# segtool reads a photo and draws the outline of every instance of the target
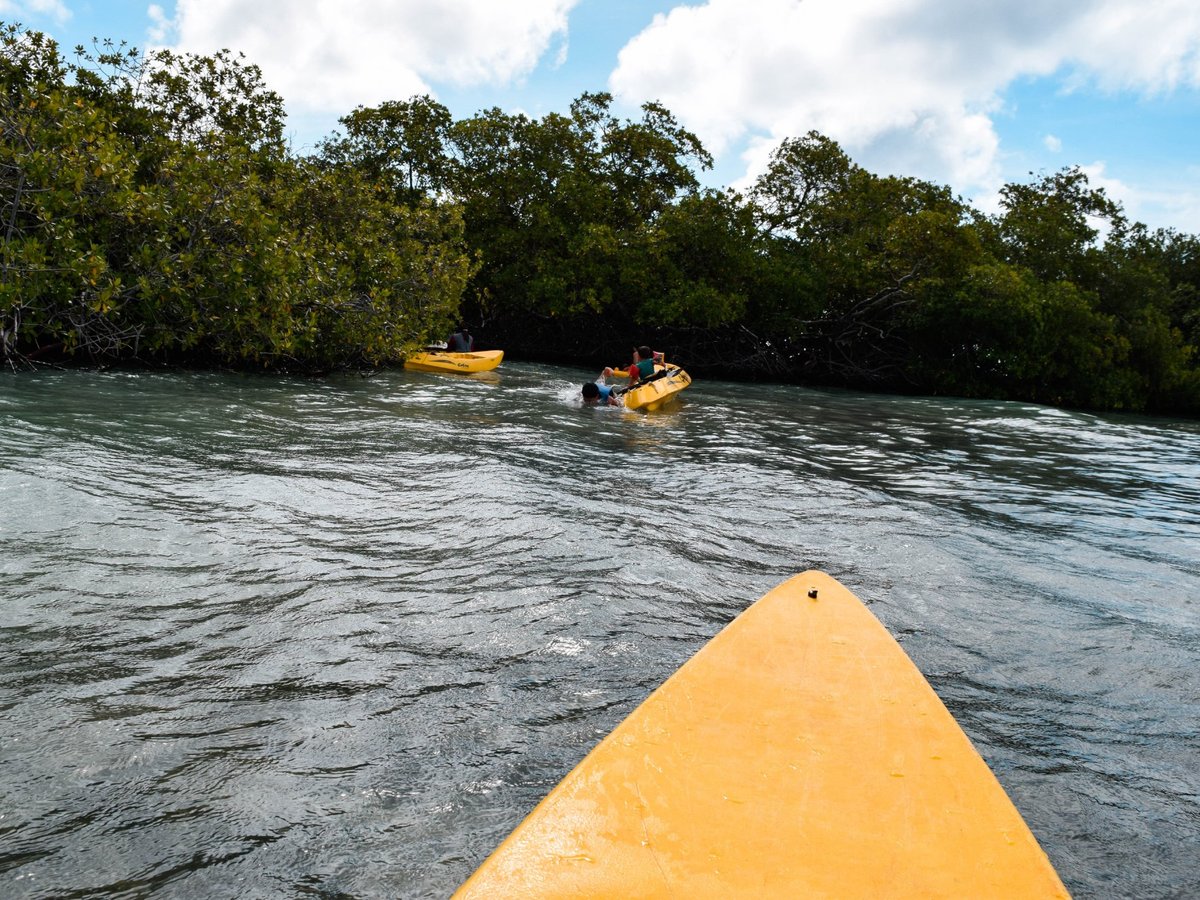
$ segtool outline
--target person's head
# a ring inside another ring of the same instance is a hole
[[[582,395],[585,402],[592,402],[598,400],[600,395],[600,391],[597,384],[589,381],[584,383],[582,387]]]
[[[459,327],[458,331],[464,335],[468,335],[469,331],[468,327],[464,324]]]
[[[643,345],[636,348],[636,353],[640,361],[641,360],[650,360],[653,356],[653,352],[649,346]]]

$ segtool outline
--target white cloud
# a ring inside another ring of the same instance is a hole
[[[224,48],[242,52],[262,69],[268,85],[286,99],[289,110],[302,116],[320,113],[344,114],[356,107],[433,92],[430,82],[467,84],[515,82],[531,72],[556,36],[565,34],[568,12],[579,0],[350,0],[334,3],[316,0],[179,0],[170,30],[176,50],[208,54]]]
[[[1148,193],[1138,201],[1137,205],[1128,208],[1127,212],[1132,220],[1150,223],[1169,223],[1169,227],[1186,234],[1200,235],[1200,189],[1187,189]],[[1200,183],[1194,179],[1192,185]]]
[[[1093,188],[1103,189],[1109,198],[1117,201],[1124,205],[1137,200],[1136,193],[1119,179],[1107,175],[1107,165],[1102,159],[1089,164],[1079,166],[1080,170],[1087,176],[1089,185]]]
[[[0,0],[0,16],[11,20],[20,21],[35,16],[45,16],[61,25],[71,18],[71,11],[59,0],[22,0],[18,3],[11,0]]]
[[[1143,2],[1116,0],[1105,0],[1094,4],[1081,4],[1087,11],[1077,16],[1073,31],[1080,42],[1076,48],[1063,48],[1064,56],[1072,57],[1084,73],[1108,90],[1130,89],[1155,93],[1181,87],[1200,87],[1200,6],[1188,0],[1147,0]]]
[[[147,9],[147,15],[152,23],[148,32],[151,41],[157,44],[162,44],[167,42],[175,26],[175,22],[169,19],[161,6],[157,4],[151,4]]]
[[[1054,135],[1050,134],[1043,137],[1043,145],[1052,153],[1056,154],[1061,152],[1063,145],[1061,139]]]
[[[1193,0],[1012,0],[756,0],[709,0],[661,15],[623,48],[609,86],[623,102],[661,101],[716,154],[744,145],[748,179],[761,170],[771,148],[783,139],[815,129],[839,141],[855,161],[876,172],[914,175],[949,184],[966,195],[994,192],[1001,182],[1001,149],[992,118],[1003,111],[1003,94],[1018,78],[1061,77],[1067,90],[1084,86],[1155,93],[1181,86],[1200,87],[1200,5]]]
[[[1156,223],[1168,222],[1177,230],[1190,234],[1200,234],[1200,188],[1181,189],[1177,183],[1167,187],[1135,187],[1110,175],[1105,161],[1097,161],[1080,167],[1087,177],[1090,186],[1103,189],[1108,197],[1119,202],[1123,207],[1126,217],[1132,221]],[[1190,185],[1200,185],[1200,171],[1193,170],[1190,174]]]

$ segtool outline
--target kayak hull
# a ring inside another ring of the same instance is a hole
[[[636,410],[654,411],[675,399],[679,393],[691,384],[690,376],[683,370],[678,368],[666,369],[667,374],[649,381],[631,386],[622,395],[626,408]]]
[[[455,897],[932,897],[959,898],[1068,897],[1066,890],[1013,803],[925,679],[875,617],[851,592],[823,572],[805,572],[771,591],[732,622],[625,719],[546,797],[458,891]]]
[[[420,371],[447,372],[466,374],[489,371],[496,368],[503,359],[503,351],[499,350],[470,352],[423,351],[410,354],[405,360],[403,368]]]

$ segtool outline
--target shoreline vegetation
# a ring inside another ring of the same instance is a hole
[[[985,216],[940,184],[864,171],[833,141],[815,131],[780,143],[764,173],[745,194],[701,188],[696,173],[711,168],[711,155],[661,104],[647,103],[636,121],[616,118],[608,93],[584,93],[567,112],[534,119],[493,108],[458,121],[429,96],[356,108],[311,155],[294,155],[284,139],[284,106],[252,63],[225,51],[210,57],[138,50],[108,41],[65,54],[44,34],[0,22],[0,350],[5,368],[17,372],[49,364],[213,367],[305,374],[393,365],[463,322],[509,357],[598,366],[626,357],[633,341],[660,346],[697,376],[1020,401],[1087,409],[1200,415],[1200,237],[1135,223],[1076,167],[1004,186],[999,213]]]

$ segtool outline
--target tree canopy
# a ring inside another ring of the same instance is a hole
[[[323,166],[288,154],[283,143],[283,104],[263,85],[259,69],[226,53],[209,58],[160,52],[147,56],[112,45],[91,54],[78,47],[75,62],[65,62],[53,40],[7,25],[0,32],[0,197],[4,236],[0,251],[0,310],[4,355],[12,365],[57,355],[101,361],[182,362],[310,370],[391,361],[453,320],[472,265],[457,207],[404,202],[352,167]]]

